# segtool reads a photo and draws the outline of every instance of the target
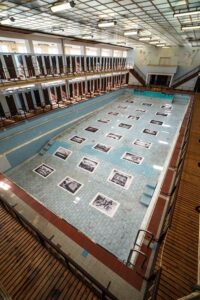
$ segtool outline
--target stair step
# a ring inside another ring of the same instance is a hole
[[[152,196],[148,194],[144,193],[143,192],[142,198],[141,196],[140,202],[146,206],[149,206],[150,202],[151,202]]]

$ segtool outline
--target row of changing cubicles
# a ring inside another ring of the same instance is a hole
[[[0,78],[1,82],[9,80],[24,79],[33,77],[48,76],[67,74],[74,74],[88,72],[99,72],[115,70],[123,70],[127,69],[127,59],[124,57],[114,57],[82,56],[78,55],[74,56],[70,55],[56,55],[22,54],[16,53],[12,54],[10,53],[0,53]]]
[[[77,101],[81,101],[106,92],[125,86],[128,82],[128,72],[121,72],[114,74],[109,74],[109,76],[99,76],[82,77],[67,81],[64,80],[27,86],[19,88],[11,89],[6,89],[1,91],[0,100],[0,115],[1,119],[11,118],[21,114],[25,112],[27,113],[32,112],[45,107],[49,106],[53,108],[60,105],[68,105]]]

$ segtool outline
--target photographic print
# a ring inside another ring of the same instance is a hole
[[[133,178],[132,176],[125,173],[124,172],[113,169],[109,177],[108,176],[108,181],[120,186],[121,187],[125,189],[128,189],[130,185]]]
[[[108,216],[111,217],[113,217],[117,210],[120,204],[120,203],[112,199],[107,196],[103,195],[102,193],[98,193],[92,201],[90,202],[90,206],[91,206],[96,209]]]
[[[141,147],[149,149],[151,147],[152,143],[151,142],[147,142],[139,139],[137,139],[132,143],[137,146],[141,146]]]
[[[87,131],[94,132],[98,131],[98,128],[90,127],[90,126],[85,129]]]
[[[144,129],[143,132],[144,133],[156,136],[158,133],[158,131],[151,130],[149,129]]]
[[[111,121],[109,120],[105,120],[99,119],[98,122],[105,123],[107,123]]]
[[[81,161],[78,166],[79,167],[89,172],[94,172],[94,171],[97,167],[98,166],[98,162],[92,160],[86,157],[83,157]]]
[[[80,144],[86,140],[87,139],[77,136],[73,136],[70,140],[72,141]]]
[[[100,144],[96,144],[93,148],[100,151],[108,153],[112,148],[109,146],[107,146],[103,144],[98,143]]]
[[[120,140],[122,137],[122,136],[112,133],[109,133],[105,136],[116,140]]]
[[[128,118],[131,119],[135,120],[139,120],[141,118],[139,116],[129,115]]]
[[[164,123],[161,121],[155,120],[151,120],[150,123],[158,125],[162,125]]]
[[[120,113],[117,112],[109,112],[108,114],[116,116]]]
[[[69,150],[62,147],[60,147],[55,151],[54,156],[55,156],[61,159],[65,160],[71,155],[72,151]]]
[[[143,106],[148,106],[149,107],[153,105],[150,103],[142,103]]]
[[[133,163],[137,164],[141,164],[144,159],[144,157],[141,157],[137,155],[127,152],[126,151],[122,157],[122,159],[127,160]]]
[[[136,111],[140,112],[144,112],[142,113],[146,112],[146,110],[140,109],[136,109]]]
[[[121,122],[118,126],[122,128],[129,129],[133,126],[128,124],[122,123]]]
[[[170,104],[165,104],[160,107],[167,110],[172,110],[172,105]]]
[[[156,112],[156,115],[167,117],[169,115],[166,113]]]
[[[43,163],[42,164],[35,168],[33,171],[44,178],[46,178],[50,175],[56,170],[51,167]]]
[[[84,185],[80,183],[74,179],[70,177],[66,177],[65,179],[61,181],[58,185],[60,187],[66,191],[72,194],[76,194],[78,191],[78,190]]]

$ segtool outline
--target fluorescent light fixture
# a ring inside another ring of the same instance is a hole
[[[169,144],[169,143],[165,141],[159,140],[159,143],[162,144],[166,145]]]
[[[168,49],[171,47],[169,46],[164,46],[161,48]]]
[[[164,42],[163,44],[157,44],[156,47],[164,47],[165,46]]]
[[[15,20],[13,17],[10,17],[10,18],[2,20],[1,23],[3,25],[8,25],[12,24]]]
[[[98,27],[101,28],[112,27],[116,25],[118,23],[115,21],[99,21],[98,23]]]
[[[200,14],[200,10],[196,11],[190,11],[192,12],[188,11],[189,12],[175,13],[174,16],[175,17],[187,16],[191,15]]]
[[[159,41],[158,40],[156,41],[157,40],[153,41],[153,40],[148,43],[154,45],[159,44]]]
[[[189,26],[185,27],[187,26],[181,28],[183,29],[181,30],[185,31],[196,30],[200,29],[200,25],[195,25],[193,26]]]
[[[138,31],[136,30],[131,30],[133,31],[128,31],[124,32],[124,36],[126,36],[137,35]]]
[[[66,2],[56,2],[58,3],[52,6],[51,7],[52,12],[58,12],[72,8],[75,6],[75,2],[73,1],[68,1],[70,2],[64,1]]]
[[[141,41],[148,41],[152,38],[148,37],[142,37],[138,39]]]

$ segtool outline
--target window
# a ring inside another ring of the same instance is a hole
[[[98,56],[98,50],[100,49],[93,47],[86,47],[86,55],[91,56]]]
[[[78,45],[73,45],[65,44],[65,54],[70,55],[81,55],[81,51],[82,53],[81,49],[82,47]]]
[[[112,50],[110,49],[102,49],[102,56],[111,57],[112,55]]]

